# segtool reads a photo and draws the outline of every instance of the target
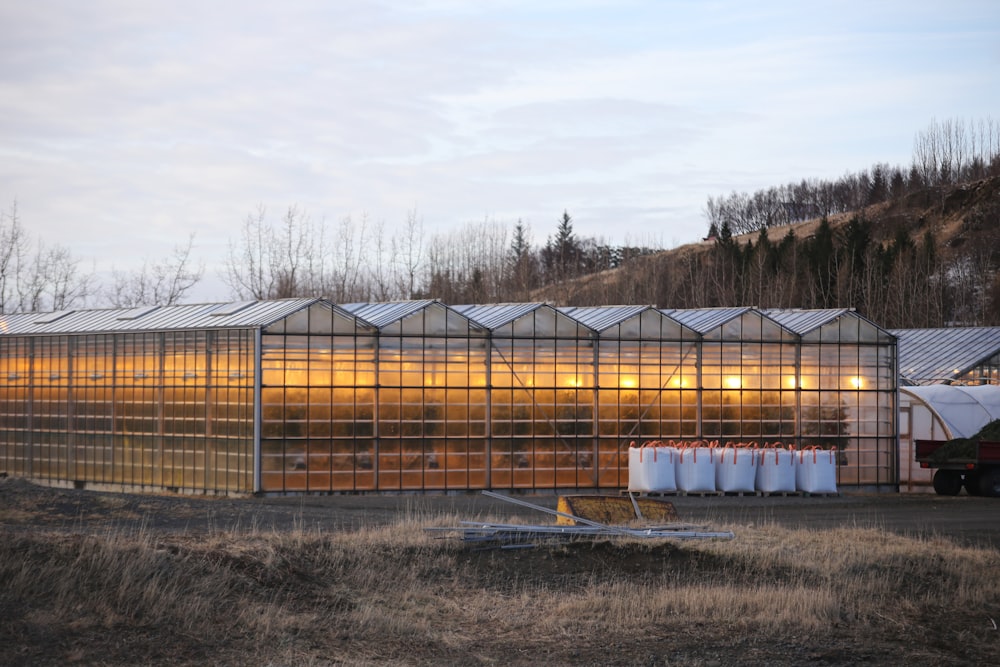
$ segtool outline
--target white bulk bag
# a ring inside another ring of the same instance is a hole
[[[796,488],[795,459],[791,451],[781,448],[759,449],[758,456],[758,464],[756,470],[756,490],[765,493],[795,492]]]
[[[716,492],[715,475],[715,461],[717,457],[716,449],[707,447],[692,447],[679,450],[676,468],[676,480],[678,490],[688,492]]]
[[[635,492],[664,492],[676,490],[675,469],[677,454],[677,449],[670,447],[635,447],[629,446],[629,481],[628,490]]]
[[[837,493],[836,477],[837,461],[837,450],[830,450],[811,449],[796,452],[796,486],[799,491],[807,493]]]
[[[716,462],[716,487],[719,492],[751,492],[755,490],[756,477],[757,457],[754,449],[725,447],[717,451]]]

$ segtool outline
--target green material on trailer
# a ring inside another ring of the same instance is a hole
[[[932,485],[938,495],[957,495],[964,486],[969,495],[979,496],[1000,497],[1000,420],[994,420],[986,425],[970,438],[958,438],[946,441],[920,440],[915,441],[915,459],[922,468],[936,468]]]

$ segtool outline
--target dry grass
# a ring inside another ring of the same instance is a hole
[[[973,664],[990,661],[1000,648],[991,620],[1000,618],[1000,555],[994,550],[961,547],[945,541],[910,539],[867,528],[814,532],[771,527],[739,529],[737,540],[678,544],[623,541],[567,544],[517,551],[474,551],[455,539],[438,539],[423,528],[456,520],[413,515],[394,526],[331,534],[308,531],[217,533],[199,537],[111,529],[96,535],[38,531],[9,534],[0,546],[0,632],[5,664],[163,664],[244,664],[249,656],[257,664],[536,664],[701,664],[712,662],[753,664],[852,663],[865,659],[903,661],[915,664]]]

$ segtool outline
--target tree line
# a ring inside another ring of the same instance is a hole
[[[437,298],[453,304],[529,300],[534,290],[619,266],[631,258],[659,253],[657,246],[612,246],[598,238],[577,236],[568,211],[558,221],[556,230],[541,247],[533,243],[530,227],[519,220],[513,227],[492,219],[467,224],[457,230],[427,235],[418,211],[409,211],[404,224],[390,233],[383,222],[345,217],[334,224],[314,220],[305,210],[293,205],[276,218],[262,205],[248,214],[229,245],[220,275],[234,300],[322,296],[341,303],[426,298]],[[31,237],[21,222],[16,203],[0,214],[0,313],[32,312],[92,306],[125,307],[182,303],[204,276],[205,266],[193,259],[194,234],[163,259],[145,259],[140,267],[129,270],[113,268],[103,283],[62,245],[49,246]]]
[[[132,307],[140,305],[166,305],[180,302],[203,277],[204,267],[192,259],[195,235],[190,235],[185,243],[175,246],[169,256],[158,260],[146,259],[141,267],[131,270],[112,269],[110,276],[105,284],[100,283],[93,271],[86,271],[70,249],[60,244],[47,245],[41,238],[33,238],[22,225],[16,202],[7,210],[0,211],[0,314],[9,313],[53,311],[85,306],[91,304],[115,307]]]
[[[564,211],[555,231],[542,246],[533,245],[530,228],[519,220],[513,227],[492,219],[468,223],[457,230],[427,235],[419,213],[410,210],[404,225],[388,238],[383,223],[372,224],[365,216],[358,221],[345,217],[331,230],[293,206],[275,223],[262,207],[245,219],[240,238],[230,244],[224,279],[234,298],[268,299],[301,296],[324,296],[336,302],[381,301],[435,297],[451,304],[528,300],[534,290],[619,266],[630,258],[660,252],[656,247],[612,246],[597,238],[577,236],[570,213]]]
[[[970,122],[956,120],[934,121],[915,137],[912,161],[908,168],[879,162],[867,170],[847,174],[835,180],[813,179],[762,189],[752,193],[742,192],[708,197],[704,210],[708,225],[708,238],[716,238],[726,226],[731,234],[740,235],[774,227],[861,210],[866,207],[934,189],[942,191],[947,187],[1000,175],[1000,123],[987,119]]]
[[[577,281],[568,301],[571,306],[598,303],[648,303],[670,308],[757,306],[764,308],[852,308],[886,328],[922,328],[965,325],[1000,326],[1000,176],[969,186],[955,188],[945,199],[944,209],[955,207],[962,212],[960,230],[946,247],[935,237],[935,217],[927,214],[927,209],[905,199],[886,209],[870,208],[854,212],[844,223],[835,225],[825,216],[807,231],[797,233],[794,227],[772,238],[773,230],[766,227],[739,239],[726,226],[711,242],[635,261],[606,280]]]

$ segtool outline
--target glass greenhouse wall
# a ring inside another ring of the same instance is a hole
[[[997,353],[983,360],[955,379],[952,384],[967,385],[996,385],[1000,384],[1000,352]]]
[[[575,320],[547,305],[520,304],[508,306],[459,307],[460,311],[490,331],[488,364],[489,426],[487,441],[490,452],[489,484],[493,488],[568,488],[596,486],[594,439],[595,349],[591,331]]]
[[[252,490],[253,450],[253,332],[236,330],[106,334],[0,338],[0,369],[4,383],[0,391],[0,461],[8,474],[53,481],[89,482],[99,484],[245,492]]]
[[[597,346],[595,373],[595,434],[598,465],[594,486],[617,487],[627,486],[627,443],[659,439],[692,439],[700,437],[697,389],[698,350],[697,333],[654,309],[645,307],[567,308],[565,313],[594,329]]]
[[[852,311],[760,311],[748,308],[665,311],[643,306],[557,309],[545,304],[448,306],[436,301],[335,305],[316,298],[275,301],[0,317],[0,472],[56,482],[211,492],[266,493],[497,489],[620,489],[628,484],[628,443],[656,440],[780,443],[838,449],[840,453],[839,484],[893,488],[898,482],[896,450],[896,339]]]

